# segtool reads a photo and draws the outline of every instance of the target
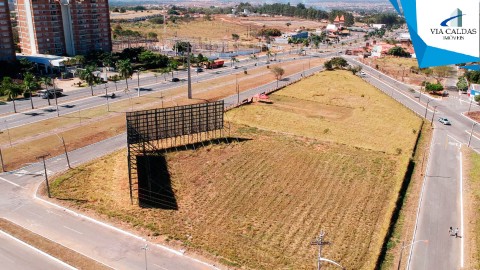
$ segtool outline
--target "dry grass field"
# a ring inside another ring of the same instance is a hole
[[[395,78],[400,81],[413,85],[417,85],[420,86],[422,82],[426,80],[425,76],[422,74],[417,74],[410,72],[410,67],[418,67],[417,59],[411,58],[407,58],[393,57],[389,56],[387,57],[378,58],[374,59],[372,58],[364,59],[363,62],[375,68],[378,64],[378,69],[384,73]]]
[[[286,88],[272,95],[274,105],[254,104],[227,112],[227,119],[233,123],[232,135],[248,140],[226,144],[211,145],[193,150],[179,151],[165,155],[167,162],[178,210],[167,210],[144,208],[129,204],[127,169],[125,151],[118,152],[71,171],[52,182],[53,196],[60,199],[69,199],[70,205],[88,211],[92,211],[108,219],[150,236],[152,240],[183,248],[217,260],[225,265],[247,269],[311,269],[315,266],[316,248],[308,244],[322,229],[327,230],[327,240],[333,243],[324,249],[324,256],[339,262],[348,269],[373,269],[382,245],[392,212],[421,121],[410,112],[353,75],[343,71],[321,73]]]
[[[467,159],[465,170],[467,173],[466,189],[470,192],[467,192],[467,203],[468,207],[466,207],[467,211],[467,220],[469,220],[466,230],[466,233],[471,235],[466,239],[467,261],[465,269],[480,269],[480,155],[469,150],[466,155]]]

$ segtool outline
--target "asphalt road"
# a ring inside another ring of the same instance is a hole
[[[53,270],[58,269],[69,269],[68,265],[63,264],[41,253],[29,246],[0,231],[0,269],[20,269],[24,270],[45,269],[49,269]]]
[[[104,84],[94,88],[94,92],[95,96],[91,96],[90,89],[81,89],[68,92],[66,97],[57,98],[58,104],[58,113],[55,104],[55,100],[51,100],[51,106],[48,106],[47,101],[38,97],[34,97],[34,103],[37,109],[31,110],[29,100],[20,100],[16,102],[19,113],[13,114],[11,102],[0,106],[0,120],[0,126],[2,130],[21,126],[56,117],[58,114],[62,116],[70,115],[73,117],[81,116],[81,111],[87,109],[100,106],[106,106],[106,101]],[[227,67],[212,70],[208,70],[197,75],[192,75],[193,94],[195,94],[195,82],[208,80],[242,72],[244,68],[250,69],[267,65],[265,57],[260,57],[258,61],[244,61],[237,63],[238,69]],[[186,71],[179,75],[175,75],[183,81],[179,82],[163,81],[162,78],[157,79],[150,75],[140,80],[140,96],[147,96],[151,93],[160,92],[186,84]],[[117,84],[118,91],[114,91],[117,96],[113,99],[109,98],[109,102],[111,103],[131,98],[134,99],[137,95],[137,88],[136,80],[130,80],[136,84],[129,83],[130,90],[127,94],[122,90],[126,88],[125,81],[119,81]],[[295,61],[301,59],[308,59],[308,57],[329,57],[336,53],[324,53],[311,56],[305,56],[280,54],[276,58],[280,61],[270,62],[270,66],[278,63]],[[112,91],[115,87],[112,83],[108,83],[108,94],[111,95]]]
[[[420,116],[433,119],[434,131],[434,137],[430,146],[431,155],[427,163],[427,168],[418,209],[414,237],[410,241],[406,241],[406,248],[403,252],[408,253],[407,269],[437,269],[442,270],[461,269],[464,265],[464,252],[463,237],[469,237],[463,235],[464,227],[462,198],[463,186],[461,173],[462,161],[460,150],[461,145],[467,145],[470,139],[471,126],[476,122],[462,115],[469,110],[479,110],[478,106],[470,106],[464,95],[460,95],[455,91],[450,92],[450,97],[439,99],[432,99],[413,91],[408,87],[381,73],[350,58],[351,62],[361,65],[367,74],[365,80],[369,82],[409,108]],[[472,138],[470,147],[477,153],[480,149],[479,127]],[[449,236],[448,230],[450,226],[454,228],[459,228],[462,239]],[[437,121],[439,116],[446,117],[452,122],[452,126],[445,126]],[[448,80],[447,84],[454,85],[456,80]]]

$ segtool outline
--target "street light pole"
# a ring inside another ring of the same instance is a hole
[[[470,112],[473,100],[471,99],[469,106],[468,112],[467,113],[467,117],[469,113]]]
[[[431,121],[431,126],[433,126],[434,117],[435,115],[436,109],[438,106],[439,105],[435,106],[434,105],[434,110]]]
[[[67,164],[70,170],[72,168],[70,164],[68,153],[65,142],[63,136],[61,137],[57,134],[56,134],[57,136],[61,141],[64,148],[65,156],[66,156]]]
[[[142,250],[144,250],[145,266],[145,270],[148,270],[147,256],[148,244],[144,244],[146,245],[143,247],[142,246]]]
[[[45,154],[41,156],[38,156],[37,159],[39,159],[41,158],[43,162],[44,168],[44,172],[46,185],[48,197],[51,198],[50,187],[49,185],[47,171],[46,166],[45,157],[49,156],[49,154]]]
[[[470,147],[471,140],[473,135],[474,128],[478,123],[479,122],[474,122],[476,123],[473,123],[469,139],[468,146],[466,147]]]
[[[57,117],[59,117],[59,110],[57,97],[57,93],[56,89],[55,80],[56,78],[54,77],[52,81],[53,81],[53,85],[54,89],[53,89],[55,101],[56,107]]]
[[[105,85],[105,92],[106,100],[107,108],[107,112],[109,112],[109,100],[108,91],[108,87],[106,83]]]
[[[429,99],[427,102],[425,113],[424,118],[427,119],[427,115],[428,107],[429,103],[434,99]]]
[[[137,74],[137,96],[140,97],[140,85],[139,80],[140,70],[136,70]]]

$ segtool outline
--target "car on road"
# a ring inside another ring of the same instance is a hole
[[[194,70],[198,73],[201,72],[203,72],[203,69],[199,67]]]
[[[173,77],[171,81],[174,82],[178,82],[181,80],[178,78],[174,77],[174,79]]]
[[[360,71],[359,74],[359,76],[366,76],[366,73],[362,71]]]
[[[442,117],[439,117],[438,121],[443,124],[446,125],[451,125],[450,121],[446,118]]]
[[[46,90],[44,89],[37,91],[37,95],[41,97],[43,99],[53,99],[56,97],[54,96],[59,97],[63,95],[63,89],[55,88],[57,89],[52,89]]]

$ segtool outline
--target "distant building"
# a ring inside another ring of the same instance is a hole
[[[480,84],[471,84],[469,88],[468,94],[469,94],[471,100],[474,100],[475,98],[475,96],[480,95]]]
[[[70,55],[85,54],[93,50],[111,51],[111,36],[108,0],[18,0],[17,4],[20,45],[23,54],[33,55],[37,54]]]
[[[384,24],[372,24],[371,27],[376,29],[380,29],[386,27],[386,25]]]
[[[13,40],[12,30],[10,17],[10,13],[9,9],[8,0],[0,0],[0,61],[11,61],[15,59],[15,50]]]
[[[340,16],[342,17],[336,16],[336,17],[333,22],[334,24],[337,28],[341,28],[344,27],[345,21],[344,15]]]

